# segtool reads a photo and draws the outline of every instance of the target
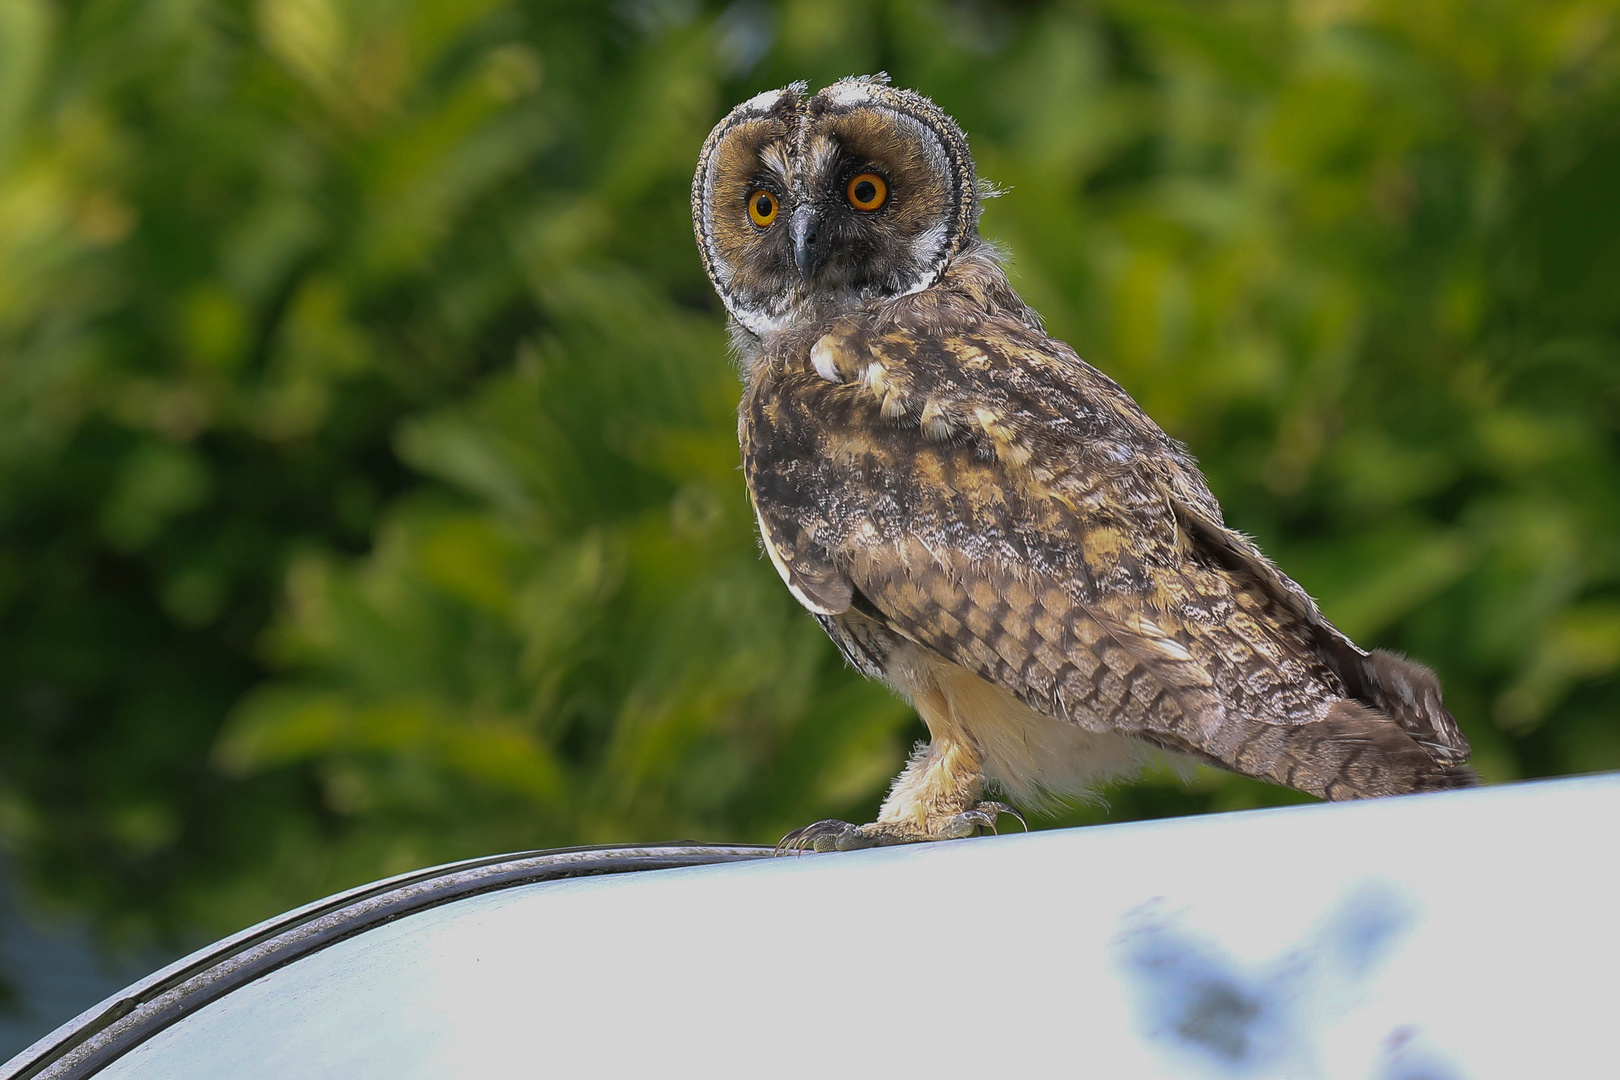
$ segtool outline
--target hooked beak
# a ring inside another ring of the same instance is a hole
[[[823,261],[826,253],[825,244],[820,242],[818,220],[812,207],[800,206],[793,210],[790,222],[790,234],[794,251],[794,258],[802,280],[808,283]]]

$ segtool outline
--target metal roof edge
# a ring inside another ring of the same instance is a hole
[[[347,890],[259,923],[174,962],[75,1017],[0,1066],[0,1080],[69,1080],[88,1076],[153,1035],[228,992],[286,964],[381,923],[483,892],[561,879],[732,862],[771,856],[769,846],[668,843],[567,848],[476,858],[402,874]]]

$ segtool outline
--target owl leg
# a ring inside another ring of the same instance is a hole
[[[1028,829],[1021,815],[1004,803],[980,800],[984,781],[980,758],[968,739],[960,737],[953,728],[935,720],[950,715],[947,701],[937,688],[931,686],[915,695],[915,704],[934,735],[932,743],[921,745],[893,785],[880,810],[877,821],[861,826],[835,820],[820,821],[789,834],[778,845],[777,851],[831,851],[970,837],[984,827],[994,832],[998,814],[1010,814]]]

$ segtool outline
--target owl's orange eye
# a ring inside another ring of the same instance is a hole
[[[854,208],[864,211],[873,211],[879,208],[885,203],[888,192],[886,181],[876,173],[867,172],[857,175],[850,180],[845,191],[849,202]]]
[[[766,190],[760,189],[750,194],[748,202],[748,210],[751,221],[758,226],[767,227],[772,224],[778,213],[779,205],[776,197]]]

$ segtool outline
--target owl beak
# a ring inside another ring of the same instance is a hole
[[[808,283],[823,261],[825,254],[825,245],[818,243],[818,223],[813,208],[801,205],[793,211],[790,223],[790,234],[793,244],[795,261],[802,279]]]

